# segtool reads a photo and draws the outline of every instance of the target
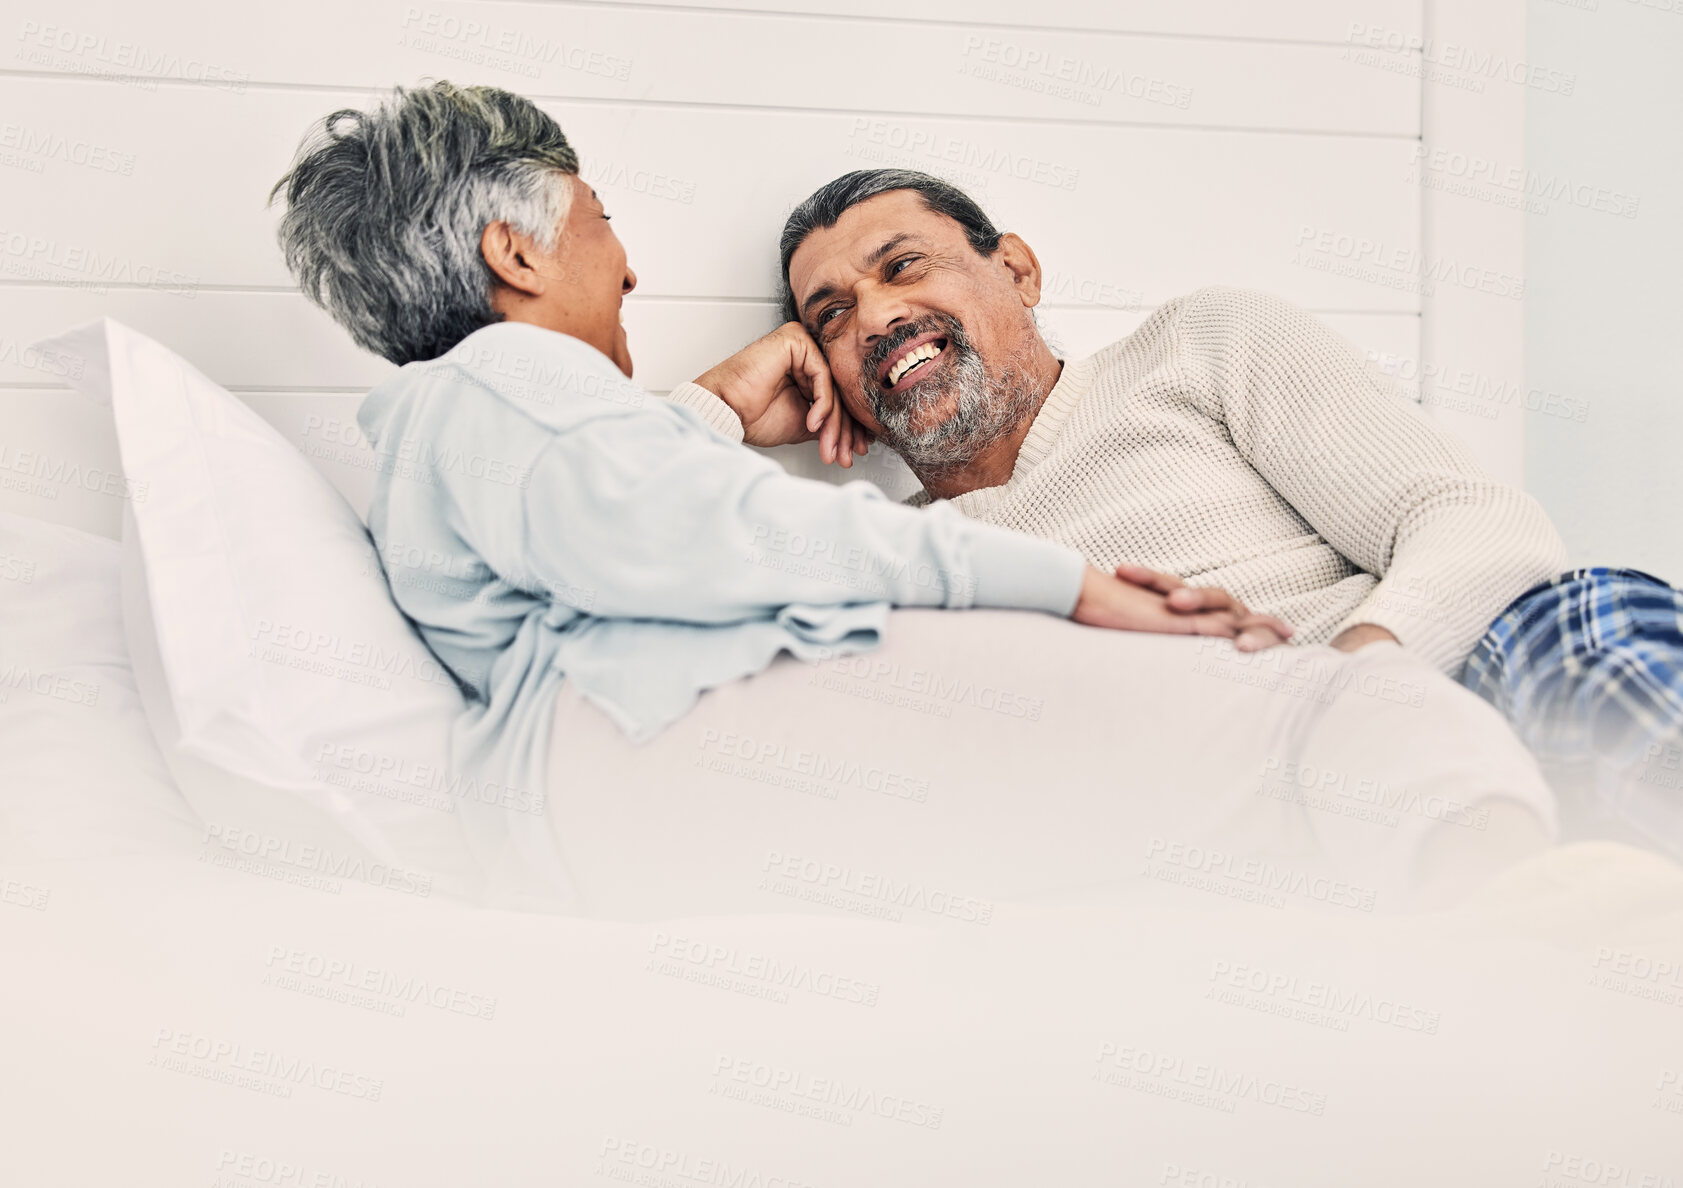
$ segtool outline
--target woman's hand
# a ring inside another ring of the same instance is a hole
[[[836,394],[823,352],[798,322],[786,323],[700,376],[695,383],[717,395],[740,417],[746,445],[773,446],[819,439],[821,460],[850,468],[855,454],[866,454],[870,435],[856,425]]]
[[[1293,628],[1274,616],[1253,613],[1226,591],[1211,587],[1190,588],[1177,577],[1138,566],[1120,565],[1114,578],[1088,566],[1077,605],[1071,617],[1074,621],[1107,628],[1171,634],[1186,634],[1234,638],[1239,651],[1255,651],[1281,644],[1293,634]]]

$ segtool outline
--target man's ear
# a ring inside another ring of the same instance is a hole
[[[488,224],[482,233],[480,247],[485,262],[502,283],[522,294],[530,296],[541,296],[545,288],[545,278],[532,266],[536,257],[535,246],[528,238],[512,228],[506,221],[498,220]]]
[[[1040,302],[1042,274],[1038,259],[1030,246],[1018,235],[1008,232],[1003,234],[995,251],[995,258],[1004,266],[1012,280],[1025,307],[1032,308]]]

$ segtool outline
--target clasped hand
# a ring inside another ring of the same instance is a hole
[[[1084,577],[1080,597],[1071,618],[1077,622],[1113,629],[1232,638],[1240,651],[1257,651],[1284,643],[1294,630],[1278,617],[1251,611],[1227,591],[1212,587],[1189,587],[1178,577],[1136,565],[1124,564],[1117,566],[1114,577],[1089,566]]]

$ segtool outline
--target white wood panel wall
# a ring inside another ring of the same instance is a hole
[[[391,86],[440,77],[506,86],[533,97],[558,118],[582,154],[584,176],[605,196],[641,281],[627,313],[639,381],[664,392],[774,324],[775,239],[785,213],[816,186],[849,169],[898,164],[941,174],[969,188],[1000,222],[1030,239],[1048,271],[1044,322],[1063,350],[1080,355],[1129,332],[1161,301],[1212,281],[1267,288],[1314,310],[1381,361],[1420,359],[1421,286],[1361,262],[1375,251],[1429,257],[1413,165],[1421,139],[1420,0],[1054,0],[741,0],[650,4],[601,0],[306,0],[245,11],[171,0],[3,0],[0,100],[0,506],[116,535],[121,510],[104,494],[7,478],[22,451],[93,467],[117,465],[109,425],[26,350],[31,341],[107,313],[169,344],[299,442],[360,510],[372,482],[363,457],[334,437],[388,365],[364,354],[293,290],[276,248],[266,196],[311,122]],[[875,456],[863,472],[900,494],[904,470]],[[810,448],[779,452],[792,470],[818,472]],[[916,68],[897,50],[916,39]]]

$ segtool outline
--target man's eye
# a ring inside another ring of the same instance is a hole
[[[887,273],[889,277],[894,277],[906,266],[918,259],[914,256],[909,256],[897,260],[891,263]]]
[[[834,316],[839,315],[841,311],[841,307],[830,307],[820,312],[816,320],[816,324],[821,330],[832,321]]]

